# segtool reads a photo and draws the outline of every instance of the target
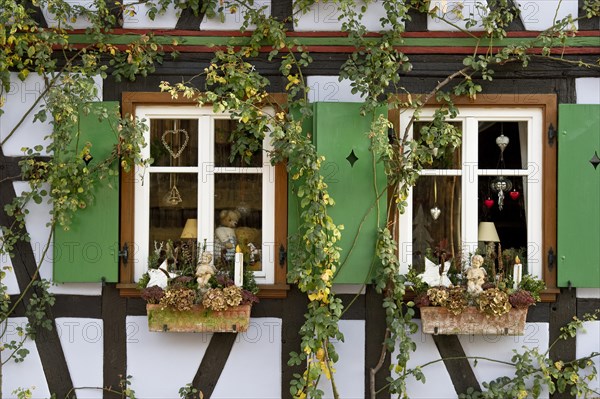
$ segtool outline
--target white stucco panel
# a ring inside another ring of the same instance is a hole
[[[126,7],[123,16],[123,28],[128,29],[174,29],[178,19],[178,13],[173,4],[169,5],[165,12],[156,15],[153,21],[148,15],[149,7],[136,0],[124,0],[123,3]]]
[[[556,21],[564,18],[571,14],[575,20],[578,15],[578,0],[515,0],[521,12],[521,18],[526,30],[533,31],[542,31],[549,28],[554,25]],[[574,26],[577,27],[576,21]]]
[[[23,362],[17,363],[11,360],[3,366],[2,389],[3,397],[7,399],[17,398],[13,392],[18,388],[29,389],[33,389],[33,399],[49,398],[50,394],[43,370],[40,358],[34,341],[27,339],[23,347],[30,351]],[[22,316],[18,318],[11,318],[7,319],[6,332],[1,342],[20,341],[16,328],[20,326],[24,328],[28,320]],[[6,351],[1,351],[0,356],[6,356]],[[5,357],[2,357],[1,361],[5,361]],[[3,329],[5,325],[0,325]]]
[[[244,22],[244,16],[247,12],[247,8],[239,6],[237,7],[223,9],[224,19],[222,22],[219,16],[211,18],[205,18],[200,25],[200,30],[239,30]],[[271,0],[256,0],[252,8],[256,10],[263,10],[263,14],[270,16],[271,14]],[[236,4],[236,1],[225,1],[224,4]],[[251,24],[247,29],[252,30],[256,26]]]
[[[474,18],[479,23],[468,29],[472,31],[483,30],[480,23],[482,19],[489,12],[486,1],[470,0],[432,0],[430,3],[430,10],[436,9],[436,14],[438,18],[432,17],[428,15],[427,20],[427,29],[431,31],[459,31],[458,27],[466,30],[466,24],[463,19],[470,17]],[[443,18],[449,22],[439,19]]]
[[[589,355],[593,352],[600,353],[600,321],[595,321],[591,322],[584,322],[583,326],[585,331],[578,332],[576,339],[576,358],[581,358]],[[595,380],[588,382],[588,386],[597,392],[600,391],[600,381],[597,377]],[[593,360],[596,370],[600,370],[600,359],[597,355]]]
[[[42,77],[34,73],[30,74],[24,81],[19,80],[17,73],[12,72],[10,75],[10,90],[5,93],[6,102],[3,108],[4,112],[0,117],[0,138],[3,142],[18,124],[25,114],[33,105],[45,88],[45,85]],[[7,140],[2,147],[5,156],[23,156],[22,147],[33,147],[38,144],[42,144],[45,148],[49,143],[43,139],[52,132],[52,128],[48,120],[43,123],[39,121],[33,122],[35,114],[40,110],[41,101],[27,116],[14,133]]]
[[[211,397],[217,399],[254,398],[272,399],[281,397],[281,345],[282,323],[281,319],[275,318],[252,318],[247,332],[238,334],[226,364]]]
[[[294,31],[332,31],[337,32],[341,31],[344,20],[339,20],[341,13],[336,2],[316,2],[305,14],[297,13],[297,19],[294,23]],[[375,1],[370,3],[361,21],[365,26],[368,31],[378,32],[386,28],[381,26],[380,19],[385,16],[385,10],[382,2]],[[364,3],[359,1],[356,8],[358,12]]]
[[[600,78],[579,78],[575,79],[576,85],[577,104],[600,104]]]
[[[421,369],[426,379],[424,383],[411,377],[407,379],[407,393],[410,398],[419,399],[428,399],[432,398],[441,399],[452,399],[457,397],[453,388],[453,384],[443,362],[435,362]],[[422,333],[420,320],[413,320],[418,324],[419,330],[411,336],[417,346],[416,351],[411,353],[407,366],[410,369],[423,365],[429,362],[440,360],[440,354],[434,342],[431,334],[426,334]],[[392,353],[392,361],[394,363],[398,352]],[[396,378],[398,375],[392,371],[392,375]]]
[[[335,347],[340,359],[335,365],[335,380],[338,391],[341,398],[353,399],[364,398],[365,387],[364,383],[365,363],[364,365],[365,351],[365,320],[341,320],[338,327],[344,336],[344,342],[334,342]],[[324,398],[333,398],[333,392],[331,386],[331,381],[326,379],[324,375],[319,382],[319,388],[324,391]]]
[[[478,335],[460,335],[459,338],[466,355],[472,357],[479,356],[509,362],[514,354],[513,350],[517,350],[519,353],[523,353],[523,347],[537,347],[541,353],[545,352],[549,345],[549,327],[548,323],[527,323],[525,328],[524,335],[520,336]],[[476,377],[480,383],[487,382],[502,376],[514,376],[514,368],[510,366],[478,359],[477,366],[474,366],[474,360],[470,360],[470,362]],[[547,398],[549,393],[544,388],[540,397]]]
[[[103,393],[100,389],[103,385],[103,322],[99,319],[77,318],[56,318],[56,326],[74,388],[83,387],[96,387],[99,389],[77,389],[76,394],[78,398],[102,398]]]
[[[44,200],[41,204],[37,204],[30,202],[27,207],[29,212],[25,218],[27,230],[31,238],[30,242],[37,264],[42,261],[41,267],[40,272],[41,277],[52,282],[52,260],[53,258],[52,241],[45,257],[41,259],[50,233],[50,228],[46,225],[50,220],[50,215],[51,205]],[[56,294],[87,295],[101,295],[101,284],[97,283],[66,283],[52,285],[49,291]],[[19,196],[23,191],[27,191],[29,187],[27,182],[13,182],[15,191]]]
[[[92,26],[90,21],[87,17],[79,16],[74,18],[75,20],[69,21],[69,25],[74,29],[84,29]],[[71,6],[81,6],[87,9],[92,10],[96,10],[97,8],[92,0],[63,0]],[[56,17],[56,14],[50,12],[47,6],[42,8],[42,12],[44,16],[49,27],[57,27],[59,23]],[[64,28],[64,22],[60,25]]]
[[[309,89],[308,98],[309,102],[362,102],[364,101],[359,94],[352,94],[351,80],[347,79],[339,80],[339,76],[307,76],[307,85]]]
[[[127,374],[132,376],[131,382],[137,398],[141,399],[154,398],[159,399],[179,397],[178,390],[192,381],[209,344],[212,334],[177,333],[149,332],[147,324],[147,316],[131,316],[126,318],[127,348]]]

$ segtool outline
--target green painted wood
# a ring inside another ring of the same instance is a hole
[[[600,287],[600,166],[595,169],[590,162],[596,151],[600,157],[600,105],[586,105],[560,104],[559,109],[558,185],[558,286],[563,287],[568,286],[570,282],[573,287]]]
[[[118,282],[118,270],[119,192],[119,183],[118,176],[112,176],[97,183],[94,193],[95,198],[94,203],[77,212],[68,232],[61,227],[55,227],[54,238],[53,277],[55,282]],[[92,111],[87,115],[80,114],[79,140],[73,140],[73,150],[79,142],[79,149],[74,152],[77,153],[85,142],[92,142],[91,153],[94,157],[89,165],[90,169],[96,163],[108,157],[117,141],[116,125],[119,109],[118,102],[91,103],[92,108],[106,107],[110,118],[100,121]],[[114,161],[113,168],[118,172],[118,163]]]
[[[368,135],[374,115],[360,116],[360,103],[314,103],[314,119],[313,123],[314,137],[318,153],[326,157],[321,170],[328,187],[329,193],[336,203],[331,209],[330,214],[336,224],[345,226],[339,244],[341,248],[341,263],[335,277],[335,283],[359,283],[368,282],[370,271],[374,258],[378,227],[377,198],[374,187],[375,179],[380,194],[386,188],[386,178],[383,166],[379,161],[374,167]],[[386,194],[379,197],[379,222],[383,224],[385,220]],[[353,165],[347,159],[353,151],[357,159]],[[386,110],[380,109],[377,114],[383,114]]]

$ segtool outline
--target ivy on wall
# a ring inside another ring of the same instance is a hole
[[[390,188],[388,218],[378,221],[379,235],[373,254],[382,265],[374,270],[376,290],[383,295],[387,329],[380,363],[371,369],[371,397],[383,389],[407,398],[406,379],[410,376],[425,381],[420,367],[409,369],[407,363],[417,344],[409,337],[415,330],[413,303],[404,303],[405,277],[399,274],[397,244],[392,235],[396,211],[403,212],[410,189],[415,184],[422,168],[460,145],[460,132],[445,120],[457,115],[454,96],[476,97],[494,77],[494,71],[512,62],[525,68],[538,57],[588,68],[599,67],[563,56],[568,38],[574,36],[576,18],[569,15],[535,37],[527,37],[498,49],[494,44],[507,37],[507,29],[519,12],[510,0],[489,0],[480,20],[454,9],[467,28],[480,24],[484,32],[476,35],[456,25],[450,15],[437,15],[439,10],[423,0],[380,0],[385,13],[379,22],[387,28],[378,35],[369,35],[362,19],[372,1],[335,0],[343,30],[355,48],[339,71],[340,78],[350,79],[352,91],[365,99],[363,111],[366,115],[378,107],[414,109],[415,115],[408,126],[389,141],[390,122],[385,118],[374,118],[365,140],[370,140],[374,162],[383,162]],[[252,28],[246,41],[216,50],[212,61],[191,81],[180,83],[161,82],[160,89],[174,95],[197,99],[198,105],[211,104],[217,112],[227,111],[241,123],[232,138],[232,153],[247,157],[260,147],[267,134],[272,140],[271,162],[285,162],[291,179],[298,182],[301,213],[297,243],[298,255],[288,269],[288,277],[309,298],[299,351],[290,354],[289,365],[304,365],[304,372],[295,376],[289,391],[296,398],[320,398],[324,394],[318,385],[322,378],[329,379],[336,399],[340,395],[335,380],[335,364],[340,360],[332,341],[344,339],[338,327],[344,308],[332,289],[333,277],[340,266],[339,240],[344,231],[329,214],[334,203],[321,172],[324,160],[303,128],[304,120],[312,115],[304,71],[313,63],[310,54],[295,37],[288,35],[287,21],[273,18],[251,0],[141,1],[152,20],[170,7],[212,17],[244,9],[242,31]],[[76,146],[79,114],[93,111],[81,106],[97,98],[94,76],[134,80],[154,72],[155,64],[162,62],[167,51],[176,56],[177,39],[168,45],[149,34],[142,34],[125,44],[117,44],[111,30],[118,26],[119,16],[132,14],[134,4],[94,0],[92,7],[73,6],[62,0],[37,0],[33,5],[48,8],[58,22],[55,28],[42,28],[25,7],[10,0],[0,0],[0,47],[0,80],[2,84],[1,103],[10,86],[10,72],[16,72],[21,80],[33,72],[42,76],[46,84],[41,96],[0,144],[6,143],[37,105],[42,104],[34,120],[49,121],[53,128],[47,149],[37,144],[24,150],[26,157],[21,166],[30,188],[4,210],[17,220],[13,226],[2,226],[1,252],[10,254],[18,240],[29,240],[23,225],[29,202],[49,201],[53,207],[50,224],[68,228],[73,214],[93,201],[92,191],[95,184],[112,172],[108,165],[118,161],[125,170],[151,162],[140,157],[145,126],[125,115],[114,128],[120,142],[109,157],[88,169],[84,157],[94,149],[87,142]],[[402,77],[414,70],[410,57],[398,48],[412,12],[429,14],[462,31],[474,40],[472,53],[464,57],[462,69],[453,72],[421,96],[412,95],[403,86]],[[591,356],[576,364],[547,366],[544,355],[528,352],[513,359],[519,370],[538,366],[544,376],[538,381],[560,391],[572,389],[585,394],[590,392],[582,378],[571,377],[589,369]],[[277,111],[273,116],[261,111],[269,102],[269,81],[253,64],[265,46],[269,46],[268,61],[276,64],[286,82],[287,104],[273,104]],[[411,141],[408,132],[423,106],[435,100],[439,106],[423,135]],[[387,352],[397,352],[393,367],[398,377],[391,379],[387,387],[376,387],[374,381]],[[86,33],[92,44],[71,43],[70,25],[81,17],[90,21]],[[514,378],[490,383],[484,396],[496,398],[497,386],[513,384],[519,397],[524,373]],[[0,322],[6,320],[17,306],[4,296],[0,303]],[[308,11],[317,0],[295,0],[293,19]],[[585,19],[600,15],[599,2],[584,2]],[[23,358],[22,342],[3,347],[16,361]],[[32,305],[43,308],[53,303],[46,289],[44,299]],[[42,149],[53,156],[41,160]],[[107,110],[99,110],[98,117],[105,119]],[[195,84],[201,77],[204,83],[200,90]],[[32,332],[24,331],[23,337],[31,336]]]

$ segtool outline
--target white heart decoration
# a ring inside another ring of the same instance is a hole
[[[163,133],[161,140],[164,146],[172,157],[176,159],[180,157],[187,145],[189,140],[189,136],[188,132],[184,129],[177,129],[175,130],[168,130]],[[166,141],[166,136],[169,134],[176,135],[180,134],[182,132],[185,137],[184,143],[182,145],[176,153],[171,148]]]
[[[434,207],[430,209],[431,217],[432,215],[433,220],[437,220],[439,217],[441,213],[441,210],[436,206],[434,206]]]

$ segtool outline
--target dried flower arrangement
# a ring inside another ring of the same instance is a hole
[[[244,271],[243,286],[235,286],[233,278],[233,265],[224,264],[217,270],[212,264],[212,254],[206,251],[206,242],[201,247],[188,242],[174,242],[169,241],[165,243],[155,243],[155,249],[149,259],[149,271],[143,275],[138,284],[142,298],[146,300],[150,327],[161,322],[160,331],[243,331],[249,321],[249,312],[251,305],[258,302],[257,294],[258,290],[252,271]],[[184,319],[190,319],[190,313],[197,313],[200,320],[189,320],[194,325],[188,328],[182,325]],[[235,314],[236,323],[225,320],[229,314]],[[247,317],[240,320],[240,308]],[[211,326],[206,325],[209,319]]]
[[[496,327],[500,318],[510,321],[513,317],[508,315],[513,308],[521,317],[523,327],[527,308],[540,300],[540,293],[545,287],[544,282],[527,274],[513,276],[512,269],[508,272],[504,269],[502,260],[509,251],[512,255],[516,251],[511,249],[504,252],[498,259],[499,268],[494,269],[494,259],[476,254],[470,257],[469,267],[461,271],[451,270],[451,262],[444,258],[438,266],[433,262],[429,261],[424,273],[418,274],[412,268],[406,276],[416,296],[414,301],[416,306],[421,308],[422,319],[432,313],[428,309],[425,313],[423,308],[434,307],[441,307],[452,321],[446,325],[446,331],[453,333],[463,333],[461,329],[450,324],[459,324],[467,320],[471,324],[470,329],[476,323],[473,318],[474,310],[485,317],[495,319]],[[520,257],[515,254],[514,263],[520,265]],[[436,327],[436,333],[449,333],[444,332]],[[519,334],[519,327],[515,330],[509,330]],[[437,323],[445,324],[438,319]]]

